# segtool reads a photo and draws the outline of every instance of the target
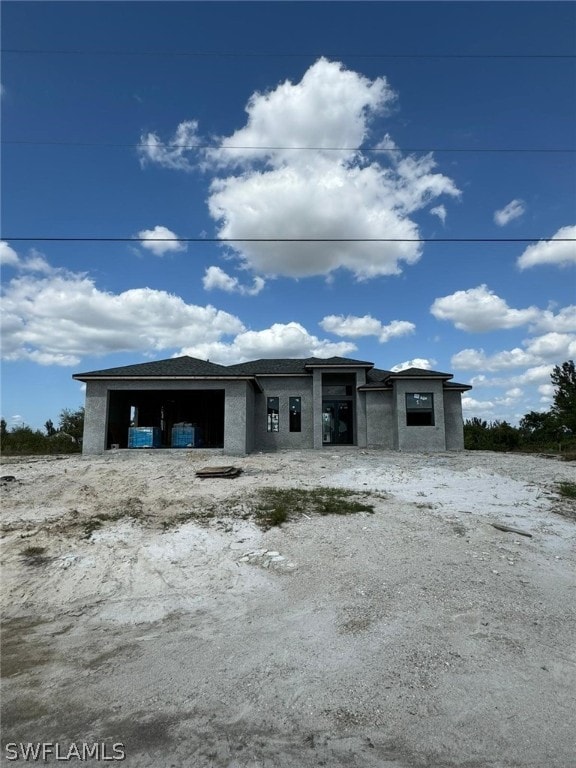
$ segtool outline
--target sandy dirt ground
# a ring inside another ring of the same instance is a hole
[[[482,453],[407,454],[344,448],[259,454],[234,459],[211,451],[115,451],[99,457],[30,457],[2,462],[2,518],[2,764],[8,764],[7,744],[57,742],[65,754],[72,743],[123,744],[125,764],[137,768],[305,768],[349,766],[399,768],[574,768],[576,764],[576,527],[574,504],[557,494],[559,481],[576,481],[575,464],[534,456]],[[321,516],[295,509],[291,522],[264,531],[254,520],[254,499],[265,486],[307,489],[329,486],[359,491],[374,505],[374,513]],[[200,480],[194,471],[213,464],[233,464],[244,470],[238,478]],[[494,521],[522,529],[532,537],[495,529]]]

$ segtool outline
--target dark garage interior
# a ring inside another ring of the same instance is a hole
[[[116,445],[121,448],[128,448],[129,427],[156,427],[160,429],[162,447],[172,447],[172,428],[176,425],[184,423],[193,425],[201,436],[202,448],[222,448],[224,440],[224,410],[225,394],[223,390],[116,390],[109,393],[109,410],[107,448]]]

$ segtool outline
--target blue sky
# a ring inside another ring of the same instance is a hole
[[[526,412],[550,407],[552,366],[576,357],[576,66],[575,62],[576,4],[561,2],[255,2],[2,2],[2,269],[3,313],[2,414],[9,424],[25,423],[35,427],[84,402],[73,373],[187,354],[225,364],[263,357],[351,356],[387,369],[414,365],[453,372],[455,380],[475,385],[464,401],[465,415],[516,422]],[[96,238],[91,241],[51,241],[38,238]],[[321,242],[285,242],[289,239],[325,239]],[[477,242],[427,242],[470,239]]]

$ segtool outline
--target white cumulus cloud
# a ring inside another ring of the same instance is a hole
[[[186,250],[185,244],[179,241],[177,235],[169,229],[160,225],[156,225],[152,230],[143,230],[137,233],[141,241],[140,243],[141,247],[150,251],[156,256],[163,256],[168,253],[180,252]]]
[[[368,315],[362,317],[350,316],[345,317],[341,315],[330,315],[323,318],[319,325],[326,331],[339,336],[347,336],[353,338],[379,334],[383,324],[378,320]]]
[[[374,335],[378,337],[380,343],[385,343],[391,339],[413,333],[416,327],[412,322],[395,320],[386,325],[369,315],[361,316],[328,315],[320,322],[320,326],[326,331],[342,337],[357,338]]]
[[[222,163],[249,165],[251,161],[265,159],[270,166],[277,167],[284,164],[308,166],[317,157],[332,161],[335,155],[338,161],[355,159],[358,148],[368,136],[370,119],[387,110],[397,97],[384,76],[371,80],[358,73],[345,69],[342,64],[321,58],[308,69],[299,84],[287,80],[266,93],[255,92],[250,98],[246,107],[247,124],[230,136],[222,139],[222,146],[212,152],[212,158]],[[301,151],[302,147],[313,147],[311,152]],[[262,150],[253,147],[271,148]],[[343,148],[336,152],[332,148]]]
[[[220,364],[230,364],[258,358],[285,358],[347,356],[357,348],[354,344],[347,342],[332,343],[310,334],[300,323],[291,322],[285,324],[275,323],[269,328],[258,331],[249,330],[237,334],[231,343],[217,342],[202,342],[183,348],[182,353],[211,360]]]
[[[486,410],[490,410],[495,407],[495,403],[491,401],[480,401],[468,396],[463,395],[462,400],[462,406],[463,412],[467,413],[471,413],[482,412]]]
[[[234,335],[243,331],[245,327],[237,317],[210,306],[189,305],[181,298],[163,291],[146,288],[137,288],[115,294],[99,290],[92,279],[84,275],[55,270],[48,276],[25,275],[14,278],[4,287],[2,299],[2,355],[7,360],[30,360],[41,364],[76,365],[85,354],[100,355],[121,351],[144,351],[168,349],[195,343],[220,340],[224,336]]]
[[[523,340],[524,349],[518,347],[488,355],[481,349],[468,348],[461,351],[452,356],[451,363],[454,368],[465,370],[483,370],[492,372],[528,366],[532,368],[540,366],[547,366],[551,363],[576,357],[576,334],[566,334],[551,332],[543,335]]]
[[[486,370],[491,372],[530,365],[534,364],[536,360],[535,356],[519,348],[504,351],[489,355],[485,354],[484,349],[469,349],[462,350],[451,357],[451,363],[454,368],[464,370],[479,369]]]
[[[216,223],[218,237],[235,241],[229,244],[243,266],[260,275],[299,277],[329,274],[339,269],[347,269],[359,280],[400,273],[403,266],[417,262],[422,253],[418,227],[410,216],[443,195],[458,197],[460,193],[451,179],[436,171],[432,155],[402,157],[399,151],[384,152],[376,158],[362,153],[362,144],[369,138],[374,118],[386,114],[396,96],[383,76],[372,80],[337,63],[321,58],[310,67],[299,82],[286,81],[266,93],[253,93],[246,106],[247,124],[229,136],[220,137],[218,145],[203,154],[203,166],[215,173],[208,200],[209,213]],[[189,170],[190,160],[176,153],[175,140],[164,146],[155,134],[148,134],[146,160]],[[197,123],[189,123],[191,132],[196,132]],[[384,143],[393,148],[393,142],[388,136]],[[259,238],[269,242],[252,242]]]
[[[439,205],[430,209],[430,214],[438,217],[444,225],[447,215],[447,211],[445,205]]]
[[[533,245],[528,246],[524,252],[517,260],[517,265],[521,270],[539,265],[548,264],[561,266],[576,265],[576,226],[567,226],[558,230],[550,240],[543,240]]]
[[[525,203],[519,199],[514,199],[503,208],[494,212],[494,220],[497,225],[502,227],[506,225],[511,221],[520,217],[525,213]]]
[[[535,357],[546,360],[563,359],[570,359],[576,357],[576,334],[550,332],[529,340],[525,343],[527,351]]]
[[[190,171],[195,167],[196,163],[189,160],[194,147],[200,143],[197,133],[198,127],[198,121],[184,121],[178,125],[173,137],[166,143],[161,140],[156,133],[150,132],[141,135],[138,151],[142,168],[148,164],[155,164],[168,169]]]
[[[539,318],[542,311],[535,307],[531,307],[524,309],[514,309],[509,307],[504,299],[500,298],[484,284],[475,288],[457,291],[450,295],[436,299],[432,305],[430,311],[438,320],[447,320],[453,322],[456,328],[471,332],[484,332],[499,329],[510,329],[526,324]]]
[[[13,267],[22,272],[38,272],[48,274],[54,271],[42,254],[34,249],[30,250],[26,257],[22,258],[6,241],[0,241],[0,265],[7,267]]]
[[[516,385],[536,384],[540,382],[550,381],[550,376],[553,370],[554,366],[549,364],[542,364],[533,366],[532,366],[521,374],[510,379],[509,383]]]
[[[399,337],[414,333],[416,327],[414,323],[407,321],[394,320],[390,323],[382,327],[379,337],[379,341],[383,344],[393,338]]]
[[[253,281],[253,286],[248,286],[242,285],[237,277],[233,277],[217,266],[210,266],[205,271],[203,278],[203,288],[208,291],[218,289],[230,293],[237,293],[251,296],[256,295],[261,292],[265,285],[265,281],[260,277],[256,276]]]
[[[117,294],[100,290],[88,275],[51,268],[49,274],[20,273],[4,286],[2,294],[2,355],[6,360],[27,360],[44,365],[76,366],[85,355],[95,356],[124,351],[148,354],[178,349],[178,354],[187,354],[223,363],[233,363],[260,357],[324,357],[348,355],[356,349],[353,343],[345,341],[335,343],[311,334],[299,323],[276,324],[262,330],[247,330],[238,317],[211,306],[188,304],[180,296],[149,288],[134,288]]]
[[[531,326],[531,330],[540,331],[571,332],[576,332],[576,305],[570,305],[563,308],[556,314],[549,310],[542,310],[539,317]]]
[[[432,359],[419,358],[415,358],[395,365],[389,369],[394,372],[398,372],[410,368],[418,368],[428,370],[432,370],[435,364],[436,364],[436,360]]]
[[[20,262],[18,255],[11,247],[8,243],[4,241],[0,241],[0,265],[5,266],[18,266]]]

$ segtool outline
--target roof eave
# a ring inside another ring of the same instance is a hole
[[[454,377],[450,374],[434,375],[421,375],[417,374],[407,375],[402,375],[394,374],[387,377],[387,379],[398,380],[402,379],[419,380],[438,380],[447,381]]]
[[[364,368],[368,370],[374,367],[372,364],[362,363],[364,364],[331,364],[327,365],[315,364],[308,364],[304,366],[306,369],[311,368],[320,368],[332,370],[346,369],[353,369]]]
[[[253,381],[257,378],[253,375],[154,375],[124,375],[120,376],[92,375],[75,374],[71,377],[76,380],[85,382],[92,381],[193,381],[197,380],[216,381],[231,381],[236,380]]]

